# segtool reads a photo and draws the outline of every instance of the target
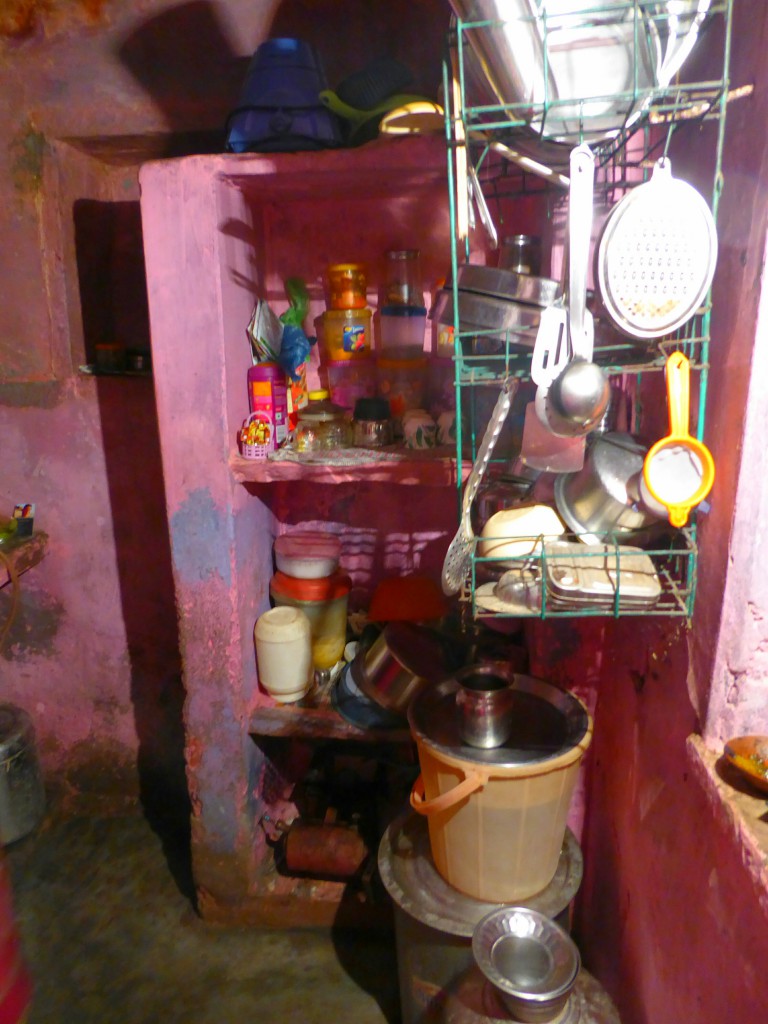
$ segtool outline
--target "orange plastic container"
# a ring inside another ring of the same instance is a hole
[[[365,268],[363,264],[355,263],[344,263],[329,266],[327,271],[328,283],[328,304],[330,309],[338,310],[355,309],[363,309],[367,304],[366,290],[367,284]]]
[[[372,313],[369,308],[327,309],[321,317],[321,331],[320,344],[326,360],[337,361],[370,358],[373,350]]]

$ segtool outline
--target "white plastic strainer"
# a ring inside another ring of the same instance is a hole
[[[671,333],[689,320],[701,305],[711,285],[717,257],[717,237],[714,219],[707,203],[698,191],[688,183],[672,176],[669,158],[663,158],[656,162],[650,181],[636,187],[619,202],[610,215],[603,231],[598,250],[598,280],[604,307],[618,328],[634,338],[653,339]]]

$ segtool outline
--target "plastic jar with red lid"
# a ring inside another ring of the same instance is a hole
[[[346,640],[348,598],[351,587],[351,579],[342,572],[338,571],[330,576],[312,579],[303,579],[289,576],[281,572],[276,572],[270,582],[270,594],[275,605],[299,608],[310,619],[313,663],[316,670],[320,671],[332,668],[342,657]]]

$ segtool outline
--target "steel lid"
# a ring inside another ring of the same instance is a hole
[[[502,905],[478,900],[460,892],[443,879],[436,869],[431,853],[427,819],[413,812],[409,811],[390,824],[379,845],[378,866],[383,883],[390,896],[401,909],[423,924],[455,936],[471,938],[476,925],[491,912]],[[583,875],[583,859],[581,850],[572,831],[566,828],[560,856],[554,876],[545,889],[525,900],[516,902],[555,919],[568,905],[578,891]]]
[[[539,763],[565,755],[584,741],[591,729],[590,717],[585,707],[575,696],[545,681],[513,672],[507,663],[493,663],[498,674],[505,675],[514,694],[511,735],[503,745],[488,749],[472,747],[462,742],[456,699],[459,683],[456,679],[450,678],[425,688],[412,702],[408,710],[408,720],[414,737],[442,755],[478,764],[508,767]]]

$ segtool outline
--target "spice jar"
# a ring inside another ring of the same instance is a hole
[[[392,444],[394,440],[393,425],[390,412],[389,402],[383,398],[361,398],[356,402],[354,410],[353,437],[355,446],[374,448]]]
[[[345,409],[331,402],[327,390],[309,391],[309,400],[306,406],[298,412],[298,421],[294,436],[295,449],[299,451],[312,451],[336,449],[349,446],[352,440],[350,424]]]

